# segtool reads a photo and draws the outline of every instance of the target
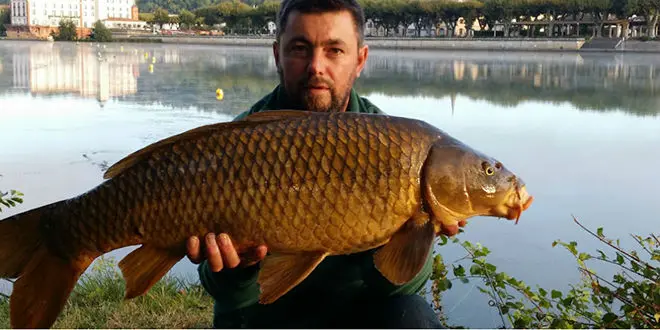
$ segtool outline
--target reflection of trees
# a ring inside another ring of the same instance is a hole
[[[651,55],[589,54],[474,52],[373,51],[363,75],[357,80],[356,87],[361,94],[380,93],[395,96],[420,96],[438,98],[457,95],[505,106],[514,106],[526,101],[561,103],[566,102],[582,110],[604,111],[619,110],[640,115],[656,115],[660,110],[660,102],[657,94],[660,87],[660,60]],[[236,114],[244,110],[273,89],[278,80],[270,51],[241,48],[201,48],[153,46],[147,57],[140,51],[132,55],[140,58],[137,94],[126,96],[123,100],[145,104],[157,103],[177,107],[196,107],[202,110]],[[12,81],[12,61],[17,57],[7,49],[0,48],[3,70],[0,74],[0,93],[6,93],[12,86],[4,86]],[[223,89],[225,98],[222,102],[215,99],[216,88]],[[148,73],[152,55],[157,58],[153,73]]]

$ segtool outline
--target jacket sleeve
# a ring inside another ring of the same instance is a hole
[[[258,299],[259,291],[257,280],[259,264],[243,268],[239,267],[232,269],[225,269],[220,272],[212,272],[206,260],[199,265],[198,270],[201,284],[206,290],[215,300],[215,311],[223,313],[228,313],[255,303]]]

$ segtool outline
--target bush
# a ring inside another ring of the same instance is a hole
[[[62,41],[73,41],[77,39],[77,30],[76,26],[74,22],[70,20],[61,20],[59,24],[59,33],[53,36],[55,40]]]
[[[660,270],[658,266],[660,259],[660,241],[654,233],[645,238],[635,235],[631,235],[645,254],[643,258],[636,250],[624,250],[619,244],[619,240],[607,239],[600,227],[595,234],[575,220],[578,225],[614,251],[614,256],[609,256],[601,250],[597,250],[598,256],[578,251],[576,242],[565,243],[558,239],[551,245],[565,247],[575,258],[582,275],[582,281],[566,292],[541,288],[532,289],[522,281],[497,270],[496,266],[487,262],[486,257],[490,252],[486,247],[468,242],[460,242],[457,238],[451,241],[460,244],[467,252],[466,259],[470,260],[472,264],[468,271],[461,265],[452,265],[454,278],[447,278],[448,270],[441,257],[437,255],[434,270],[432,291],[435,305],[440,307],[438,300],[442,292],[451,289],[453,279],[467,283],[473,277],[484,281],[486,287],[479,287],[480,291],[490,297],[490,305],[496,307],[502,319],[503,327],[528,328],[660,328]],[[611,280],[605,279],[587,266],[587,260],[597,260],[613,267],[618,271]],[[446,244],[448,240],[444,239],[441,245]]]
[[[94,28],[91,37],[91,39],[99,42],[111,42],[112,40],[112,34],[110,30],[104,25],[104,23],[99,20],[94,24]]]

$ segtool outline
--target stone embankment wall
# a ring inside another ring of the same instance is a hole
[[[366,43],[372,48],[398,49],[456,50],[501,50],[530,51],[577,51],[584,43],[585,39],[468,39],[440,38],[436,39],[426,38],[367,38]],[[168,37],[158,36],[151,37],[147,39],[157,38],[164,43],[189,44],[212,44],[236,46],[270,46],[274,39],[270,38],[209,37],[179,36]]]

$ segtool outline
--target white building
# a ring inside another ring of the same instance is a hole
[[[137,9],[135,6],[135,0],[11,0],[11,24],[18,26],[58,26],[62,19],[70,19],[79,27],[84,27],[91,28],[96,21],[110,19],[127,19],[138,20],[137,15]]]

